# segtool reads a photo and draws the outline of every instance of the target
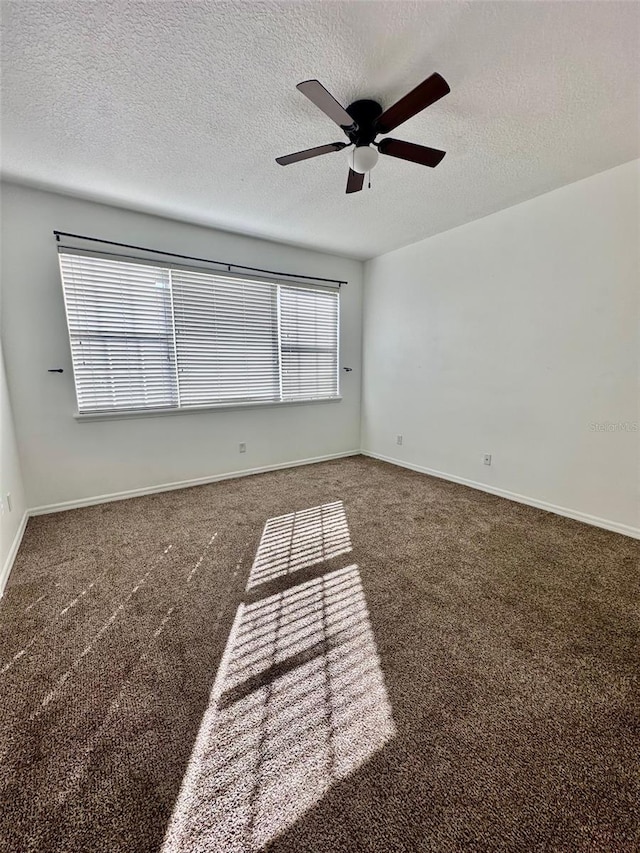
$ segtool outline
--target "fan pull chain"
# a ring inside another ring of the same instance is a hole
[[[369,170],[368,175],[368,187],[370,190],[371,186],[371,173]]]

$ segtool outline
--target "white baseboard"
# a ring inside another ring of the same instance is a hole
[[[640,528],[634,527],[567,508],[482,483],[403,461],[367,450],[360,450],[361,454],[395,465],[459,484],[540,509],[594,526],[625,535],[640,540]]]
[[[75,509],[115,501],[195,486],[272,471],[338,459],[361,454],[395,465],[469,487],[562,516],[640,540],[640,529],[607,519],[602,518],[471,480],[407,462],[370,451],[354,449],[349,451],[255,468],[213,475],[194,479],[156,485],[139,489],[89,497],[77,500],[35,507],[25,511],[8,555],[0,573],[0,598],[3,593],[26,527],[29,517],[43,514]]]
[[[89,497],[82,499],[35,507],[28,510],[28,515],[32,516],[86,507],[103,503],[138,497],[173,490],[208,484],[220,481],[263,473],[288,468],[318,463],[360,454],[360,450],[354,450],[305,459],[290,461],[262,467],[206,476],[194,479],[162,484],[126,491]]]
[[[16,556],[29,518],[29,511],[25,509],[8,554],[2,567],[0,574],[0,597],[2,597]]]

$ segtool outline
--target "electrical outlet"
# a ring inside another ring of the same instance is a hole
[[[6,502],[8,511],[11,512],[12,510],[12,503],[11,494],[7,492],[6,498]]]
[[[239,444],[239,452],[241,453],[245,453],[246,451],[246,444],[247,443],[243,442]]]
[[[400,434],[399,433],[396,437],[396,444],[400,446],[403,445],[403,436]]]
[[[483,464],[489,466],[492,464],[492,455],[490,454],[484,454],[482,458]]]

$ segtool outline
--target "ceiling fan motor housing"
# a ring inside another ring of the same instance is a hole
[[[352,117],[357,125],[357,129],[353,131],[345,131],[351,142],[357,147],[371,145],[379,131],[375,127],[375,121],[382,113],[382,106],[376,101],[364,99],[356,101],[351,104],[346,108],[346,112]]]

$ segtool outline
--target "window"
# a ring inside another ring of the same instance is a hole
[[[59,253],[79,413],[191,408],[240,403],[325,399],[338,397],[338,337],[339,295],[337,291],[237,277],[229,275],[79,254]]]

